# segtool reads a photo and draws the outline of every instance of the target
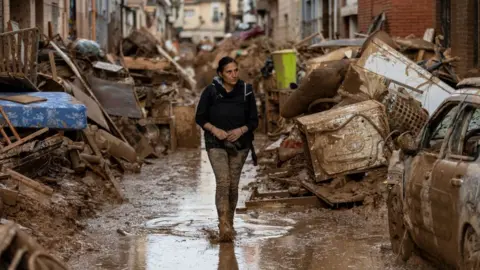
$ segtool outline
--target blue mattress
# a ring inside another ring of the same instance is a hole
[[[79,130],[87,127],[87,113],[86,106],[69,94],[62,92],[41,92],[15,93],[0,92],[1,97],[2,96],[29,95],[48,99],[46,101],[28,104],[22,104],[10,101],[0,100],[0,105],[4,110],[9,118],[13,126],[24,128],[42,128],[46,127],[54,129]],[[0,113],[0,119],[3,119]]]

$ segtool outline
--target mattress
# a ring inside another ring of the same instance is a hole
[[[28,95],[47,99],[48,100],[29,104],[22,104],[10,101],[0,100],[0,105],[4,110],[14,127],[23,128],[42,128],[47,127],[52,129],[73,130],[80,130],[86,128],[87,124],[87,113],[86,106],[69,94],[62,92],[43,92],[13,93],[1,92],[0,96]],[[4,119],[0,114],[0,119]]]

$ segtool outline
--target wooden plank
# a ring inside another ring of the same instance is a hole
[[[295,48],[299,47],[316,37],[320,35],[320,33],[318,32],[313,34],[312,34],[294,45]]]
[[[0,188],[0,198],[1,198],[3,203],[7,205],[12,206],[16,205],[19,193],[20,192],[12,190],[5,188]]]
[[[46,98],[38,97],[28,95],[24,95],[6,96],[1,96],[0,94],[0,100],[4,100],[22,104],[28,104],[46,101],[48,100]]]
[[[4,127],[0,127],[0,132],[5,139],[9,145],[12,144],[12,143],[9,137],[6,133],[4,129],[2,128]]]
[[[30,38],[32,34],[31,30],[27,32],[25,32],[23,43],[24,44],[23,49],[23,63],[24,65],[23,70],[24,68],[23,73],[24,73],[27,78],[29,74],[29,68],[30,64],[28,52],[28,48],[31,47],[29,41],[30,43]]]
[[[54,35],[53,31],[52,22],[50,21],[48,21],[48,39],[51,40],[52,40]]]
[[[190,77],[183,67],[182,67],[165,51],[161,46],[157,44],[157,46],[156,46],[159,53],[174,65],[182,77],[189,83],[191,90],[196,90],[196,82],[194,78]]]
[[[50,67],[51,65],[52,76],[53,80],[57,81],[58,79],[57,74],[57,70],[55,62],[54,55],[52,51],[51,51],[47,54],[49,55]]]
[[[44,128],[42,129],[37,131],[15,142],[5,147],[0,150],[0,153],[3,153],[20,145],[38,136],[43,134],[49,130],[49,128]]]
[[[116,191],[120,200],[123,201],[125,198],[124,194],[120,186],[120,184],[117,180],[113,175],[108,164],[105,161],[104,163],[104,170],[106,173],[108,179],[112,184]]]
[[[130,144],[128,142],[122,133],[118,128],[114,122],[102,106],[99,101],[93,93],[89,86],[84,80],[80,72],[72,61],[54,42],[50,42],[50,43],[60,56],[67,64],[71,69],[84,86],[87,91],[92,98],[97,102],[105,117],[109,122],[113,129],[116,133],[122,140],[128,144]]]
[[[4,48],[3,50],[4,46],[4,39],[2,38],[0,38],[0,72],[4,72],[6,71],[5,68],[5,63],[4,59],[5,61]]]
[[[72,165],[72,169],[77,173],[81,173],[85,171],[86,167],[84,163],[83,163],[78,150],[73,150],[69,151],[69,154]]]
[[[286,198],[272,199],[253,201],[246,201],[245,204],[247,209],[251,209],[269,207],[276,207],[284,205],[293,206],[306,206],[319,207],[323,206],[320,200],[315,196],[306,196],[302,197],[296,197]]]
[[[16,68],[17,64],[16,63],[15,46],[13,40],[14,40],[14,36],[13,35],[9,35],[7,36],[8,40],[9,52],[10,52],[9,56],[11,56],[12,64],[11,63],[12,72],[15,73],[17,72]]]
[[[30,69],[30,78],[36,78],[37,64],[36,64],[38,57],[38,46],[39,40],[38,42],[39,36],[39,35],[34,32],[32,34],[32,43],[30,44],[31,56],[29,65],[30,64],[31,64]],[[36,81],[32,81],[33,84],[36,84]]]
[[[19,140],[21,139],[15,128],[10,121],[8,116],[6,114],[2,107],[0,107],[0,112],[3,117],[5,122],[6,122],[14,136],[17,140]]]
[[[363,194],[354,195],[340,199],[333,197],[331,193],[324,187],[315,185],[315,184],[305,181],[300,181],[303,187],[305,188],[314,194],[320,199],[329,205],[333,207],[340,204],[359,202],[363,201],[365,199],[365,195]]]
[[[425,32],[423,38],[423,40],[430,42],[433,42],[434,38],[435,29],[433,28],[427,28]],[[425,52],[426,51],[422,49],[421,51],[420,49],[417,55],[416,61],[419,62],[423,60]]]
[[[12,178],[13,179],[17,180],[23,184],[41,193],[48,195],[52,195],[54,191],[53,190],[53,189],[47,186],[33,180],[11,169],[6,168],[8,169],[5,169],[5,172],[9,174]]]
[[[15,253],[14,257],[11,262],[9,267],[8,270],[13,270],[18,269],[18,267],[22,259],[26,253],[27,253],[28,249],[24,247],[20,247]]]
[[[3,53],[5,61],[5,72],[9,72],[11,71],[10,64],[10,56],[11,58],[10,51],[8,43],[9,45],[9,40],[8,35],[2,38],[3,42]]]
[[[334,206],[335,202],[332,202],[328,197],[328,193],[325,192],[321,189],[317,188],[315,184],[306,182],[307,181],[300,181],[303,187],[305,188],[314,194],[320,199],[326,203],[331,206]]]
[[[82,131],[85,138],[88,144],[91,148],[93,152],[96,156],[102,157],[102,154],[97,145],[95,141],[93,136],[93,132],[88,128]]]
[[[128,69],[131,70],[131,69],[136,70],[149,70],[153,71],[158,70],[164,70],[170,67],[170,63],[167,60],[163,59],[159,60],[143,57],[124,57],[125,64]]]
[[[284,197],[289,197],[292,195],[287,191],[289,190],[278,190],[280,191],[266,192],[258,192],[255,194],[255,198],[259,198],[274,197],[279,197],[286,198]]]
[[[100,164],[101,160],[101,158],[100,156],[85,154],[86,153],[81,153],[80,156],[80,158],[87,161],[92,164]],[[115,159],[117,159],[116,157]]]
[[[18,32],[16,35],[17,51],[16,54],[18,62],[18,71],[19,73],[23,73],[23,61],[22,59],[23,55],[22,46],[23,36],[23,32]]]

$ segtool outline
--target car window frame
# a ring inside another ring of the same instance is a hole
[[[478,160],[480,156],[480,154],[474,157],[467,155],[463,155],[463,151],[465,143],[465,138],[468,128],[468,126],[476,109],[480,109],[480,105],[472,103],[465,103],[462,107],[460,113],[460,118],[461,120],[457,122],[453,129],[452,133],[449,140],[449,145],[446,157],[453,160],[465,161],[470,162],[474,162]],[[457,149],[460,154],[452,152],[456,143],[458,144]],[[469,108],[475,109],[470,112],[466,110]],[[460,138],[455,141],[453,139],[456,137]],[[460,132],[459,136],[456,135],[457,132]]]
[[[427,153],[431,155],[437,156],[437,158],[441,158],[445,157],[445,150],[447,147],[452,136],[452,132],[447,132],[443,140],[441,148],[439,152],[435,152],[426,147],[429,143],[432,138],[432,131],[430,131],[430,128],[448,107],[453,106],[450,110],[454,110],[456,106],[458,108],[457,111],[453,117],[454,120],[456,119],[458,115],[462,110],[463,106],[460,109],[459,107],[461,103],[458,101],[449,101],[441,105],[440,109],[437,110],[424,127],[422,131],[422,135],[419,144],[419,151]],[[450,125],[447,130],[453,126],[456,121],[453,121]],[[448,112],[442,117],[442,121],[448,113]]]

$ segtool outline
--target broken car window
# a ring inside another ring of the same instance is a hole
[[[427,145],[425,145],[425,148],[431,150],[435,152],[439,152],[449,127],[450,127],[459,107],[453,104],[445,108],[437,117],[438,118],[434,120],[429,128],[430,132],[430,137],[428,133],[426,139]]]
[[[480,132],[480,109],[475,108],[471,108],[471,117],[468,123],[467,130],[464,139],[461,143],[462,147],[461,155],[468,156],[476,158],[479,152]]]

